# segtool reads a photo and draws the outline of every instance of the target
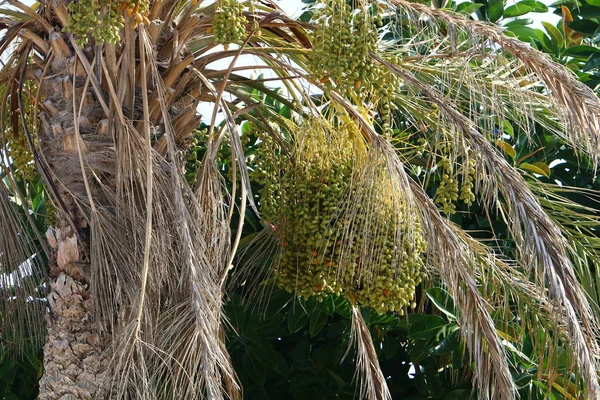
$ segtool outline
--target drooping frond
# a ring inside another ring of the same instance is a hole
[[[397,30],[404,26],[411,26],[412,38],[389,47],[389,52],[397,55],[402,62],[402,68],[415,76],[421,83],[435,86],[452,100],[455,106],[471,119],[489,130],[495,127],[501,129],[504,119],[523,125],[523,132],[533,132],[532,122],[538,122],[545,126],[554,127],[552,131],[567,141],[573,148],[583,152],[597,165],[598,144],[597,133],[600,129],[598,101],[591,89],[577,79],[571,71],[552,61],[549,56],[514,38],[509,37],[497,26],[483,22],[469,20],[457,14],[402,0],[392,0],[397,16]],[[425,43],[425,48],[419,48],[421,43]]]
[[[27,226],[26,218],[15,203],[11,202],[9,194],[4,186],[0,186],[0,296],[0,339],[11,350],[18,351],[26,342],[38,347],[43,339],[43,313],[45,306],[43,302],[44,292],[41,277],[44,273],[44,260],[46,256],[33,241],[36,236],[32,231],[35,227]]]
[[[357,352],[356,358],[357,370],[357,375],[359,376],[360,394],[360,398],[366,398],[370,400],[387,400],[392,398],[387,387],[384,376],[379,366],[379,361],[371,337],[369,330],[362,316],[358,307],[352,305],[352,322],[349,345],[349,350],[356,342]]]

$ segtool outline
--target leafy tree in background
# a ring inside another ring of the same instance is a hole
[[[233,364],[255,383],[267,382],[267,364],[275,364],[299,398],[322,364],[346,349],[344,343],[312,355],[308,341],[275,330],[285,317],[289,334],[297,333],[307,323],[309,336],[350,330],[357,349],[351,353],[364,382],[361,397],[389,398],[388,375],[376,352],[410,352],[433,396],[450,395],[433,384],[435,374],[453,374],[435,357],[452,358],[452,367],[465,373],[452,395],[463,396],[472,382],[479,398],[514,398],[523,380],[534,379],[544,392],[567,390],[575,397],[597,398],[597,312],[579,281],[596,259],[595,215],[567,197],[553,181],[535,178],[551,174],[526,146],[541,139],[556,140],[595,170],[598,149],[599,105],[593,93],[559,65],[490,24],[469,20],[448,11],[402,1],[370,5],[333,2],[317,10],[309,24],[284,17],[273,4],[244,4],[222,0],[210,6],[172,2],[134,3],[42,2],[35,10],[14,1],[2,22],[5,32],[2,49],[16,43],[2,75],[5,86],[3,108],[6,189],[2,197],[2,270],[5,274],[3,315],[3,344],[37,336],[47,298],[48,330],[39,398],[149,398],[240,397],[239,384],[223,341],[222,298],[233,258],[244,232],[256,233],[231,272],[244,291],[250,290],[266,318],[238,311],[240,301],[232,288],[227,307]],[[261,59],[277,78],[250,80],[240,75],[235,63],[244,53]],[[261,338],[296,340],[297,370],[285,371],[286,355],[278,356]],[[325,386],[339,395],[354,393],[346,373],[328,372]],[[196,132],[198,103],[210,102],[216,106],[206,132]],[[56,215],[42,238],[37,214],[47,214],[53,204]],[[403,320],[383,311],[406,312],[408,308],[422,311]],[[469,220],[490,225],[486,232],[469,232]],[[187,175],[182,172],[189,150],[197,157]],[[287,91],[274,91],[265,85],[271,79],[279,79]],[[36,278],[48,266],[48,294]],[[246,206],[262,211],[264,230]],[[303,298],[293,301],[274,286],[293,291]],[[209,64],[230,57],[229,69]],[[97,25],[92,18],[99,11],[104,19]],[[407,343],[392,349],[401,336]],[[244,218],[233,219],[235,207]]]

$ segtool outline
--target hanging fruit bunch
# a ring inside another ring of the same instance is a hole
[[[465,160],[461,163],[457,156],[452,154],[450,142],[446,139],[442,139],[438,143],[437,147],[439,160],[437,166],[440,176],[440,182],[435,195],[435,200],[437,204],[441,206],[443,214],[451,215],[456,213],[456,203],[459,199],[469,207],[475,202],[475,196],[473,192],[474,183],[476,176],[476,161],[472,158]],[[459,191],[459,182],[462,182]],[[465,154],[470,155],[470,151]]]
[[[261,139],[256,173],[263,188],[261,194],[261,210],[263,218],[274,227],[282,247],[275,266],[275,280],[280,287],[304,297],[315,296],[321,300],[331,294],[342,294],[353,303],[371,307],[378,312],[399,311],[413,302],[415,288],[422,279],[421,266],[425,244],[421,235],[418,217],[394,198],[384,163],[373,161],[352,123],[341,124],[334,129],[315,122],[291,129],[293,138],[288,144],[291,154],[286,154],[277,143],[267,138]]]
[[[37,121],[32,117],[35,112],[36,104],[35,100],[32,94],[37,92],[37,85],[31,81],[26,81],[23,85],[23,90],[24,96],[27,96],[27,100],[23,102],[23,110],[17,109],[12,112],[19,116],[18,121],[16,125],[7,114],[5,124],[5,129],[0,146],[3,146],[4,155],[10,158],[16,178],[25,181],[33,181],[37,176],[37,171],[32,152],[25,132],[22,125],[23,123],[27,124],[28,130],[34,143],[36,142]],[[16,101],[11,95],[4,99],[9,103]],[[0,85],[0,93],[4,93],[7,87]]]
[[[148,18],[149,6],[149,0],[128,0],[112,1],[107,3],[96,0],[78,0],[70,2],[68,8],[70,12],[67,25],[62,30],[74,33],[78,45],[82,46],[88,43],[89,38],[93,37],[97,43],[107,42],[108,43],[117,43],[120,39],[120,31],[124,26],[126,18],[130,20],[134,26],[141,23],[148,25],[151,23]],[[101,17],[99,24],[99,14]]]
[[[371,12],[366,4],[356,9],[347,4],[345,0],[329,0],[317,8],[313,21],[317,26],[314,35],[313,45],[309,59],[311,71],[320,71],[319,79],[324,82],[330,79],[335,82],[339,90],[346,91],[354,91],[360,93],[375,92],[378,88],[377,83],[380,70],[368,53],[376,50],[378,35],[375,23],[379,16]]]
[[[244,6],[236,0],[217,0],[216,5],[216,10],[213,19],[212,31],[214,36],[214,42],[225,46],[227,51],[227,46],[232,43],[237,44],[241,44],[246,38],[246,26],[248,22],[246,18],[243,14]]]
[[[31,151],[25,134],[21,133],[15,133],[11,130],[7,138],[7,145],[6,143],[7,152],[10,157],[17,176],[23,180],[27,181],[31,181],[36,177],[37,173],[36,167],[34,161],[33,155]]]

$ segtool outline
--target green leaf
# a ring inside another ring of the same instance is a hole
[[[528,13],[533,11],[533,8],[523,3],[524,2],[520,2],[508,7],[504,10],[504,17],[507,18],[517,17]]]
[[[288,313],[287,323],[288,329],[290,333],[294,333],[298,331],[305,325],[308,320],[308,316],[306,312],[298,304],[294,304]]]
[[[431,347],[427,341],[423,340],[418,340],[410,350],[410,355],[412,363],[417,364],[421,362],[424,359],[429,356],[429,351]]]
[[[584,18],[596,18],[600,17],[600,7],[595,6],[591,5],[582,5],[571,10],[572,15],[578,15]]]
[[[278,360],[278,355],[276,351],[269,345],[265,343],[261,343],[260,347],[253,348],[251,347],[247,348],[248,353],[253,359],[258,361],[267,367],[271,369],[276,369]]]
[[[273,292],[269,298],[268,301],[267,307],[265,311],[265,318],[267,319],[275,315],[279,315],[280,311],[290,302],[291,298],[290,294],[282,289],[280,289]]]
[[[277,365],[276,371],[282,375],[282,376],[286,377],[290,374],[290,370],[285,358],[281,353],[277,353],[278,360]]]
[[[548,12],[548,7],[543,3],[539,1],[533,0],[524,0],[519,3],[521,3],[528,6],[532,8],[532,12],[538,12],[543,13]]]
[[[525,163],[521,163],[518,167],[522,169],[536,174],[542,175],[547,177],[548,175],[543,169],[533,164]]]
[[[593,54],[600,52],[600,49],[596,47],[585,45],[580,45],[578,46],[573,46],[566,49],[563,53],[565,55],[576,57],[588,57],[592,55]]]
[[[447,322],[442,318],[438,316],[434,315],[422,315],[422,317],[418,319],[410,326],[409,331],[409,337],[415,340],[426,339],[424,340],[430,339],[438,335],[441,329],[443,329]]]
[[[446,400],[463,400],[471,398],[471,397],[473,390],[464,388],[465,389],[455,389],[446,394],[445,397]]]
[[[319,310],[315,310],[310,317],[309,326],[309,332],[311,337],[315,337],[321,332],[325,325],[327,321],[329,316],[325,313]]]
[[[463,346],[460,346],[452,352],[452,367],[456,370],[462,368],[464,364],[464,357],[465,355]]]
[[[507,120],[504,120],[502,126],[503,124],[503,129],[504,133],[512,137],[514,137],[514,130],[511,123]]]
[[[498,147],[505,153],[511,157],[513,160],[516,156],[516,152],[514,148],[508,143],[504,141],[500,140],[495,140],[494,142],[496,145]]]
[[[304,374],[295,374],[290,381],[289,387],[289,391],[293,394],[293,398],[298,399],[303,399],[312,398],[315,393],[315,377]]]
[[[285,105],[279,110],[279,114],[288,119],[291,119],[291,110],[289,106]]]
[[[453,352],[459,346],[460,342],[459,332],[460,331],[456,330],[451,333],[442,340],[431,352],[431,354],[440,356],[449,354]]]
[[[527,42],[532,39],[536,39],[540,40],[542,36],[542,32],[540,30],[524,26],[515,25],[508,28],[506,32],[512,32],[518,38],[523,41]]]
[[[533,23],[533,19],[529,18],[520,18],[505,23],[504,25],[505,27],[516,26],[524,26],[529,25]]]
[[[495,22],[501,18],[503,14],[504,10],[504,1],[502,0],[490,0],[488,1],[487,10],[487,16],[489,21],[491,22]]]
[[[262,387],[266,380],[266,366],[253,357],[249,353],[245,353],[242,357],[242,365],[244,370],[249,377],[257,384]]]
[[[588,71],[593,69],[599,66],[600,64],[600,53],[596,53],[591,55],[582,69],[584,71]]]
[[[383,341],[383,354],[385,355],[386,359],[392,359],[397,352],[400,346],[399,342],[395,337],[390,335],[386,335]]]
[[[535,162],[531,164],[539,168],[543,171],[544,171],[546,177],[548,177],[549,176],[551,172],[549,167],[546,163],[542,162]]]
[[[469,15],[471,14],[483,6],[483,4],[479,3],[473,3],[465,2],[458,5],[456,11],[460,13],[465,15]]]
[[[600,24],[590,20],[576,20],[570,23],[569,27],[575,31],[579,32],[586,35],[593,35],[600,26]]]
[[[441,311],[449,317],[453,319],[456,319],[453,297],[444,289],[439,287],[432,287],[426,291],[427,296],[434,305]]]
[[[333,297],[334,296],[328,296],[324,298],[322,302],[318,302],[317,304],[317,308],[323,312],[330,316],[335,312],[335,301]]]
[[[561,31],[558,30],[555,26],[550,23],[543,21],[542,24],[553,40],[558,48],[562,48],[564,44],[564,37]]]

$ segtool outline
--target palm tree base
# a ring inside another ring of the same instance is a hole
[[[92,320],[92,302],[86,276],[82,272],[79,261],[79,246],[77,238],[70,226],[50,230],[46,233],[54,253],[51,270],[54,276],[50,281],[50,292],[48,296],[48,335],[44,350],[44,359],[45,371],[40,383],[39,400],[55,400],[103,398],[106,391],[104,379],[109,359],[103,351],[101,336]]]

